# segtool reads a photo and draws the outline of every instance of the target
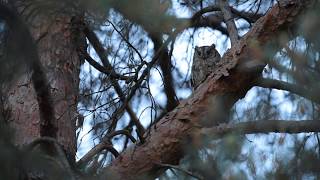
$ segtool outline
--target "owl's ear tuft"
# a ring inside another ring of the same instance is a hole
[[[214,43],[210,46],[214,48],[215,48],[215,44]]]
[[[201,56],[201,51],[200,47],[196,46],[195,47],[195,51],[197,54],[197,55]]]

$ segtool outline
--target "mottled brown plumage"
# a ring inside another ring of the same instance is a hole
[[[219,53],[215,48],[215,44],[210,45],[212,46],[205,46],[197,47],[196,45],[193,60],[191,76],[191,82],[194,90],[195,89],[207,78],[207,77],[214,69],[216,65],[217,62],[220,61],[221,57]]]

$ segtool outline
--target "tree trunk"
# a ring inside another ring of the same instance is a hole
[[[54,17],[42,14],[35,17],[31,17],[27,23],[33,37],[37,44],[38,52],[42,66],[48,81],[49,89],[52,99],[52,106],[54,115],[52,123],[56,132],[57,140],[63,147],[70,159],[74,160],[76,150],[75,123],[77,112],[78,93],[79,81],[80,63],[75,47],[73,43],[71,21],[71,16],[64,14],[55,14]],[[32,72],[27,72],[14,81],[6,93],[7,101],[6,106],[11,109],[11,119],[8,123],[15,129],[15,135],[14,140],[15,144],[20,145],[29,143],[33,140],[40,137],[40,120],[39,103],[36,92],[33,86],[31,76]],[[22,13],[22,17],[26,15]]]

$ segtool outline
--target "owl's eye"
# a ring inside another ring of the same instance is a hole
[[[206,53],[207,56],[211,54],[211,50],[209,49],[207,49],[205,53]]]

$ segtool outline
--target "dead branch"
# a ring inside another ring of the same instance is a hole
[[[147,65],[147,66],[143,71],[140,77],[136,82],[134,86],[130,89],[130,91],[126,97],[124,102],[123,103],[114,114],[110,119],[112,120],[111,127],[115,128],[115,126],[117,122],[116,115],[117,117],[118,112],[120,112],[124,110],[126,106],[130,101],[135,94],[138,89],[140,88],[142,83],[145,79],[149,73],[151,69],[159,59],[162,49],[167,47],[166,46],[176,37],[178,30],[177,32],[175,31],[170,35],[166,41],[165,41],[154,55],[152,59]],[[143,141],[141,141],[142,143],[144,142],[144,138],[142,136],[138,138]]]
[[[94,156],[98,155],[101,151],[106,150],[110,152],[116,157],[120,156],[118,152],[109,142],[103,141],[102,142],[98,144],[94,147],[88,152],[76,163],[77,167],[82,167],[86,165],[87,163],[91,161]]]
[[[140,52],[126,39],[120,31],[121,30],[118,30],[116,26],[109,20],[106,21],[111,24],[113,28],[120,36],[131,48],[135,51],[140,59],[141,62],[145,62]]]
[[[310,100],[319,104],[320,102],[320,98],[319,94],[317,90],[310,89],[306,89],[306,88],[300,85],[286,82],[279,80],[272,79],[266,78],[258,78],[254,85],[265,88],[271,88],[280,90],[284,90],[298,95]]]
[[[112,77],[113,78],[121,80],[126,80],[124,81],[129,82],[133,80],[135,78],[132,76],[126,76],[115,73],[114,73],[107,68],[106,68],[101,65],[95,60],[86,52],[81,52],[81,54],[88,63],[96,69],[101,72],[107,75]]]
[[[239,11],[236,9],[232,7],[230,7],[231,12],[239,18],[242,18],[246,20],[247,22],[252,23],[256,22],[259,18],[263,16],[262,14],[252,13],[243,11]],[[217,5],[214,5],[210,6],[203,8],[194,14],[191,19],[194,20],[198,19],[199,18],[204,14],[209,12],[220,11],[221,11],[220,7]]]
[[[194,174],[193,173],[178,166],[173,165],[169,164],[156,163],[159,164],[157,165],[168,168],[172,168],[182,172],[196,179],[203,180],[203,178]]]
[[[179,103],[178,99],[176,95],[175,88],[174,90],[173,78],[171,70],[172,69],[171,58],[168,53],[168,50],[165,46],[161,51],[159,63],[162,72],[163,78],[164,91],[165,93],[167,98],[167,102],[166,109],[168,112],[175,108]],[[154,44],[154,46],[155,52],[159,50],[162,45],[162,40],[161,35],[151,35],[151,38]]]
[[[111,132],[111,133],[105,136],[102,140],[102,142],[97,145],[88,152],[77,162],[77,166],[80,167],[86,164],[90,161],[92,160],[92,158],[102,151],[104,149],[110,151],[116,158],[119,154],[115,148],[113,148],[110,142],[113,137],[119,135],[124,135],[130,139],[133,143],[136,143],[136,139],[132,136],[128,130],[119,130],[117,131]]]
[[[231,41],[231,45],[235,45],[238,40],[238,32],[235,23],[233,19],[233,15],[229,6],[228,2],[225,0],[219,0],[219,6],[223,14],[224,20],[225,24],[226,22],[228,33],[229,31],[229,36]]]
[[[109,141],[115,136],[120,135],[124,135],[128,137],[133,143],[136,143],[136,139],[132,136],[128,130],[117,130],[119,131],[115,131],[111,133],[104,137],[104,139]]]
[[[257,121],[242,122],[234,124],[223,124],[216,127],[208,128],[203,128],[200,133],[204,136],[216,137],[220,137],[230,133],[241,134],[246,134],[269,133],[301,133],[316,132],[320,132],[320,125],[319,120],[309,120],[297,121],[277,120],[261,120]]]

